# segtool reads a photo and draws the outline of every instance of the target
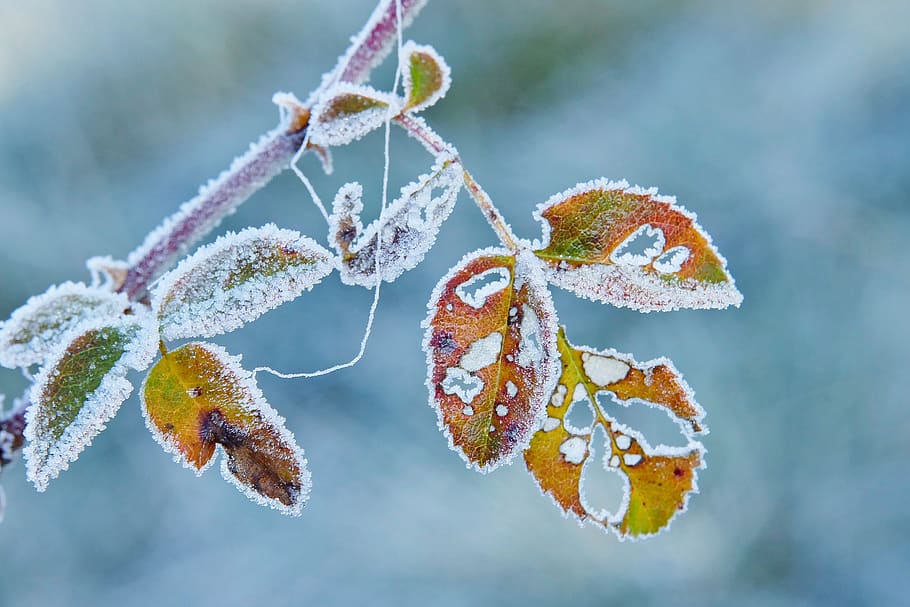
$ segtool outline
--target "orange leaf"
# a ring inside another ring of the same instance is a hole
[[[555,311],[536,261],[527,253],[514,254],[504,249],[485,249],[467,255],[437,286],[430,301],[424,344],[427,355],[430,404],[437,409],[439,424],[449,438],[450,445],[472,466],[482,472],[487,472],[510,460],[527,445],[531,435],[538,425],[558,370]]]
[[[238,358],[232,357],[219,346],[203,343],[190,343],[165,355],[150,371],[142,389],[143,411],[150,429],[165,450],[175,454],[176,459],[200,474],[210,465],[219,446],[227,455],[222,461],[222,474],[252,500],[278,509],[287,514],[298,515],[307,497],[310,485],[310,477],[302,451],[295,443],[293,435],[285,429],[283,420],[265,401],[252,376],[240,367]]]
[[[560,328],[558,342],[563,372],[547,407],[547,416],[525,452],[525,464],[542,491],[551,496],[560,509],[580,521],[588,521],[615,532],[621,539],[652,535],[667,527],[677,514],[685,510],[689,494],[697,491],[695,470],[703,466],[704,447],[691,434],[704,431],[700,424],[703,413],[686,384],[666,359],[637,363],[632,357],[611,351],[602,352],[572,346]],[[596,393],[608,392],[621,401],[643,400],[666,411],[681,422],[682,432],[687,441],[686,447],[650,446],[642,434],[618,423],[597,404]],[[623,476],[626,488],[624,498],[614,513],[596,509],[587,503],[583,489],[586,467],[599,464],[592,452],[601,447],[605,453],[600,465]],[[571,406],[588,406],[594,415],[593,427],[577,429],[566,422]],[[608,438],[603,446],[593,444],[598,429],[602,429]]]
[[[598,180],[578,185],[553,197],[538,207],[535,215],[544,225],[543,245],[534,252],[549,266],[549,280],[585,298],[644,311],[664,311],[685,308],[723,308],[741,303],[742,298],[726,268],[726,262],[713,246],[709,237],[696,222],[695,216],[676,204],[673,197],[658,196],[655,189],[630,188],[627,183]]]

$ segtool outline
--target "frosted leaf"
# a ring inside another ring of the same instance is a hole
[[[420,263],[434,243],[442,224],[451,212],[463,183],[463,173],[460,166],[451,156],[440,156],[428,175],[422,175],[417,181],[402,188],[399,197],[388,206],[383,218],[379,264],[383,281],[391,282]],[[329,220],[329,240],[340,254],[342,262],[340,272],[343,283],[372,288],[376,283],[376,255],[379,220],[374,221],[364,229],[360,217],[363,207],[361,185],[354,183],[343,185],[333,202],[333,212]]]
[[[314,109],[310,124],[309,139],[313,144],[323,146],[337,146],[349,144],[383,125],[388,118],[399,113],[399,101],[395,96],[381,92],[367,86],[342,82],[331,87]]]
[[[141,390],[142,406],[147,425],[155,438],[177,461],[201,474],[213,462],[217,449],[224,452],[221,469],[223,476],[254,502],[272,507],[286,514],[299,515],[308,495],[311,482],[303,451],[295,442],[293,434],[285,428],[284,420],[265,400],[252,375],[240,366],[240,357],[232,357],[220,346],[204,343],[190,343],[168,353],[150,370]]]
[[[249,228],[237,233],[229,233],[207,246],[203,246],[160,280],[152,293],[152,303],[160,321],[162,338],[168,340],[203,336],[207,337],[231,331],[257,318],[265,312],[294,299],[317,284],[335,268],[331,254],[315,242],[294,231],[281,229],[269,224],[260,228]]]
[[[107,318],[113,320],[132,307],[125,295],[114,293],[102,288],[89,287],[82,283],[67,282],[50,288],[43,294],[31,297],[23,306],[14,311],[10,319],[0,326],[0,365],[10,368],[24,367],[43,362],[49,354],[59,346],[64,336],[79,324],[91,318]]]
[[[711,239],[697,223],[695,215],[676,204],[674,198],[657,195],[656,189],[630,188],[626,182],[613,182],[602,179],[580,184],[554,196],[538,207],[535,217],[543,223],[543,240],[534,253],[547,263],[549,281],[583,297],[645,312],[674,310],[682,308],[723,308],[741,303],[742,298],[726,268],[726,262],[711,243]]]
[[[412,40],[403,45],[401,52],[400,63],[403,67],[405,102],[404,111],[411,112],[419,112],[433,105],[439,100],[445,96],[451,84],[451,70],[440,55],[431,46],[415,44]]]
[[[129,266],[125,261],[119,260],[115,260],[110,256],[98,256],[87,259],[86,263],[86,267],[89,271],[91,276],[91,287],[99,287],[112,292],[117,292],[124,283],[129,270]]]
[[[556,315],[539,263],[528,251],[514,254],[504,249],[484,249],[467,255],[437,284],[429,303],[429,314],[423,325],[426,329],[423,345],[427,358],[430,405],[436,409],[440,428],[447,437],[451,448],[460,454],[468,466],[485,473],[509,461],[523,449],[543,421],[546,400],[550,397],[559,368],[555,339]]]
[[[117,319],[89,319],[71,331],[61,345],[50,355],[47,363],[38,374],[30,391],[30,405],[26,412],[25,438],[29,441],[24,451],[27,467],[27,476],[39,491],[44,491],[50,481],[69,465],[106,425],[132,391],[132,385],[126,378],[129,369],[144,370],[151,362],[157,350],[158,341],[156,323],[149,313],[138,307],[134,314]]]
[[[640,363],[629,355],[610,350],[601,351],[573,346],[560,328],[557,339],[562,363],[562,372],[548,405],[545,421],[525,452],[525,463],[542,492],[550,496],[564,514],[614,532],[622,539],[649,536],[667,528],[674,517],[685,510],[689,495],[697,492],[696,469],[704,467],[704,448],[693,436],[708,431],[700,424],[704,413],[689,387],[669,360],[663,358]],[[598,394],[606,394],[619,404],[626,406],[650,406],[665,411],[678,425],[686,443],[684,447],[651,446],[640,432],[619,424],[597,401]],[[624,484],[624,496],[612,511],[592,508],[585,496],[585,483],[592,466],[601,466],[608,472],[618,474]],[[579,429],[569,422],[570,412],[578,406],[587,407],[592,424]],[[605,453],[601,459],[594,456],[599,452]]]

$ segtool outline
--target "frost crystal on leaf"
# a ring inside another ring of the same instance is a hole
[[[67,283],[50,287],[44,294],[31,297],[23,306],[13,312],[11,318],[0,326],[0,365],[10,368],[24,367],[43,362],[50,353],[57,348],[69,331],[90,318],[106,318],[113,321],[132,306],[125,295],[113,293],[103,288],[89,287],[82,283]]]
[[[741,303],[742,298],[726,268],[726,262],[711,243],[710,238],[697,223],[695,216],[676,204],[674,198],[657,195],[656,189],[630,188],[626,182],[613,182],[602,179],[576,185],[571,189],[556,195],[538,207],[535,217],[542,222],[544,230],[542,243],[535,252],[547,264],[549,281],[583,297],[645,312],[674,310],[682,308],[723,308]]]
[[[345,184],[339,191],[333,203],[333,212],[329,220],[329,240],[340,254],[342,263],[340,272],[343,283],[373,288],[376,284],[376,256],[378,233],[381,237],[379,264],[383,281],[391,282],[420,263],[434,243],[442,224],[451,212],[463,183],[462,168],[448,155],[439,157],[428,175],[421,176],[417,181],[402,188],[399,197],[389,205],[381,220],[374,221],[364,229],[360,217],[363,207],[361,186],[355,183]]]
[[[504,249],[484,249],[467,255],[438,284],[429,302],[429,314],[423,325],[426,329],[423,345],[427,357],[430,404],[437,411],[440,429],[446,434],[451,448],[460,454],[468,465],[486,473],[505,463],[526,447],[531,436],[540,426],[559,368],[556,344],[556,315],[539,263],[530,252],[512,253]]]
[[[689,387],[669,361],[662,358],[638,364],[631,356],[613,350],[599,351],[572,346],[560,328],[558,342],[563,370],[547,409],[547,418],[525,452],[526,465],[539,487],[563,512],[581,522],[587,521],[614,532],[622,539],[643,537],[657,533],[668,527],[674,517],[685,510],[689,495],[697,492],[696,469],[704,467],[704,447],[692,437],[707,430],[700,424],[704,413]],[[651,446],[640,432],[617,423],[595,398],[603,392],[623,406],[652,406],[663,410],[677,423],[687,443],[684,447]],[[613,512],[593,509],[588,503],[584,489],[589,467],[598,465],[621,476],[625,487],[624,496]],[[587,407],[594,421],[592,426],[577,428],[569,423],[569,411],[578,406]],[[599,463],[592,454],[603,445],[605,454]]]
[[[417,44],[409,40],[402,48],[400,62],[403,67],[405,99],[404,111],[411,112],[419,112],[431,106],[444,97],[451,85],[451,70],[440,55],[430,46]]]
[[[24,450],[28,477],[40,492],[45,490],[49,482],[68,466],[106,425],[132,391],[132,386],[125,376],[130,369],[143,370],[152,362],[158,344],[157,327],[152,316],[138,307],[133,314],[119,319],[90,318],[71,331],[38,374],[30,393],[31,406],[27,409],[25,436],[29,443]]]
[[[86,267],[89,271],[91,276],[91,287],[99,287],[114,292],[118,291],[123,284],[128,273],[129,267],[125,261],[119,260],[115,260],[110,256],[98,256],[90,258],[86,262]]]
[[[269,310],[294,299],[317,284],[335,268],[331,254],[315,242],[294,231],[280,229],[269,224],[260,228],[250,228],[237,233],[230,233],[203,247],[162,278],[153,291],[152,300],[160,321],[162,338],[166,340],[203,336],[207,337],[231,331],[257,318]]]
[[[223,476],[254,502],[275,508],[286,514],[299,515],[309,493],[310,478],[303,452],[284,425],[284,420],[265,400],[252,375],[240,366],[240,357],[233,357],[217,345],[202,343],[190,343],[168,353],[150,370],[141,390],[142,408],[148,427],[158,442],[180,462],[200,474],[211,464],[218,448],[225,453],[221,466]]]
[[[348,144],[361,138],[384,124],[388,117],[396,115],[399,110],[399,101],[395,96],[381,92],[367,86],[342,82],[332,87],[325,93],[324,100],[319,102],[314,109],[310,125],[309,139],[313,144],[323,146],[339,146]]]

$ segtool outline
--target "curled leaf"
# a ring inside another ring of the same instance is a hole
[[[609,350],[604,352],[572,346],[560,328],[558,342],[562,363],[562,373],[547,407],[547,415],[525,453],[526,465],[541,490],[550,496],[561,510],[581,522],[588,521],[616,533],[622,540],[655,534],[666,528],[677,514],[685,511],[689,494],[697,492],[696,469],[703,467],[704,447],[691,436],[704,430],[700,424],[703,413],[687,385],[666,358],[638,364],[632,357]],[[596,398],[597,393],[607,393],[626,406],[642,406],[641,401],[663,409],[680,423],[681,433],[687,443],[684,447],[650,446],[641,433],[618,423],[601,407]],[[618,474],[624,479],[625,490],[622,502],[612,513],[589,504],[584,493],[584,480],[588,467],[598,465]],[[570,409],[577,406],[589,408],[594,420],[590,427],[576,428],[567,421]],[[602,448],[605,454],[602,459],[595,457],[595,451]],[[606,437],[602,445],[595,444],[598,435]]]
[[[162,278],[153,291],[152,300],[160,322],[162,339],[168,340],[203,336],[207,337],[231,331],[257,318],[269,310],[294,299],[320,282],[334,267],[332,255],[314,241],[294,231],[280,229],[271,224],[258,228],[250,228],[220,237],[212,244],[202,247]]]
[[[630,188],[627,183],[598,180],[578,185],[553,197],[538,207],[535,215],[544,225],[543,244],[534,252],[548,264],[550,281],[588,299],[643,311],[664,311],[685,308],[723,308],[741,303],[742,298],[726,268],[726,262],[711,243],[710,238],[696,222],[695,216],[676,204],[673,197],[658,196],[655,189]]]
[[[439,282],[430,300],[428,317],[423,324],[426,329],[423,346],[427,356],[430,405],[437,410],[440,429],[447,435],[450,445],[467,463],[483,473],[509,461],[525,447],[539,424],[559,369],[555,340],[556,316],[550,296],[535,259],[527,251],[515,255],[504,249],[484,249],[468,255]]]
[[[382,218],[375,221],[364,229],[360,217],[363,207],[361,185],[354,182],[342,186],[333,202],[333,212],[329,220],[329,239],[341,256],[341,279],[347,284],[373,287],[376,283],[376,256],[378,247],[380,254],[380,273],[384,281],[391,282],[420,263],[434,243],[442,224],[451,212],[463,182],[463,172],[455,160],[448,155],[437,159],[429,174],[402,188],[400,196],[390,204]],[[380,247],[377,242],[379,233],[382,237]]]
[[[342,82],[333,86],[324,96],[324,100],[315,106],[310,124],[310,140],[313,144],[321,146],[337,146],[349,144],[381,126],[388,118],[397,114],[399,101],[393,96],[363,85]]]
[[[406,101],[403,110],[409,112],[419,112],[431,106],[444,97],[451,84],[451,70],[440,55],[430,46],[417,44],[409,40],[402,48],[401,55],[401,64],[403,68],[403,81]]]
[[[107,318],[113,320],[132,309],[126,295],[113,293],[106,289],[86,286],[82,283],[67,282],[50,288],[43,294],[29,298],[26,304],[14,311],[10,319],[0,326],[0,365],[10,368],[25,367],[44,362],[47,356],[60,345],[63,338],[75,327],[92,318]]]
[[[217,345],[202,343],[190,343],[164,355],[149,372],[141,391],[142,407],[149,429],[165,450],[175,455],[175,459],[200,474],[213,462],[216,450],[220,447],[225,453],[222,463],[222,475],[255,502],[273,507],[287,514],[299,515],[309,491],[310,479],[302,449],[297,446],[292,435],[284,426],[284,421],[264,399],[252,375],[241,367],[239,357],[233,357]]]
[[[132,391],[132,385],[125,377],[130,369],[143,370],[152,362],[158,344],[156,325],[148,313],[139,312],[118,320],[90,319],[72,331],[36,377],[30,393],[30,405],[27,410],[25,434],[28,444],[24,450],[28,478],[41,491],[69,465],[105,426]]]

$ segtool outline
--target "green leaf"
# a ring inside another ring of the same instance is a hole
[[[231,331],[284,303],[294,299],[317,284],[334,269],[335,264],[331,254],[318,244],[294,231],[279,229],[271,224],[258,228],[249,228],[237,233],[229,233],[197,251],[160,280],[152,294],[153,306],[160,320],[162,338],[166,340],[197,337],[207,337]]]
[[[28,477],[41,492],[45,489],[50,481],[69,465],[105,426],[132,391],[132,386],[125,377],[130,369],[142,370],[148,366],[155,354],[157,339],[154,322],[145,312],[112,322],[105,319],[90,320],[73,330],[66,344],[50,356],[48,363],[37,376],[30,393],[31,406],[27,409],[25,436],[29,443],[24,450]]]
[[[175,459],[200,474],[212,463],[217,449],[221,448],[227,456],[222,460],[222,475],[252,500],[292,515],[299,515],[309,492],[310,478],[303,452],[296,444],[293,435],[284,427],[284,421],[266,402],[253,377],[241,367],[239,357],[232,357],[219,346],[205,343],[190,343],[164,355],[149,372],[141,391],[142,405],[149,429],[165,450],[175,455]]]
[[[431,106],[444,97],[451,84],[451,72],[449,67],[438,53],[430,46],[417,44],[409,40],[402,48],[401,63],[404,67],[404,87],[406,102],[402,111],[414,113],[421,111]]]
[[[11,318],[0,326],[0,365],[10,368],[25,367],[44,362],[47,356],[61,344],[61,340],[75,327],[91,318],[108,318],[113,320],[132,308],[126,296],[100,288],[89,287],[82,283],[67,282],[50,288],[43,294],[31,297],[23,306],[13,312]]]

